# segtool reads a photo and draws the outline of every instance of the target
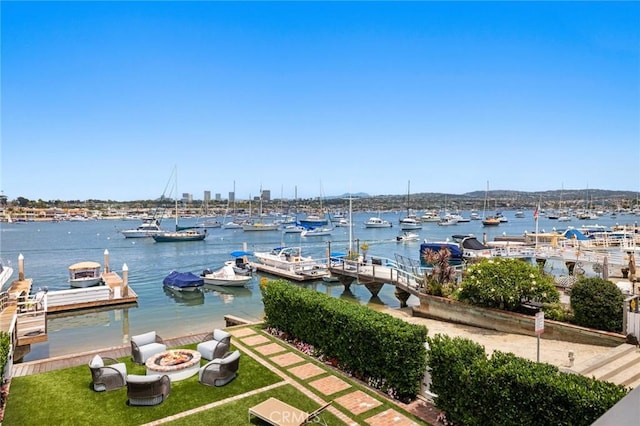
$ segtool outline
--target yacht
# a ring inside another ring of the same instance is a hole
[[[372,217],[363,223],[366,228],[385,228],[392,227],[392,223],[386,220],[384,220],[379,217]]]

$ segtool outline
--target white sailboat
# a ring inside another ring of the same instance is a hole
[[[232,201],[228,199],[228,203],[224,218],[223,219],[223,223],[222,228],[227,229],[242,229],[242,224],[237,221],[236,214],[236,192],[235,179],[233,182],[233,202],[232,219],[229,221],[227,221],[227,217],[229,209],[229,203]]]
[[[407,192],[407,206],[406,204],[407,212],[407,216],[399,220],[401,230],[406,231],[421,229],[422,225],[415,214],[412,214],[410,208],[410,181],[408,181]]]
[[[178,242],[197,241],[201,241],[205,239],[207,235],[206,228],[202,231],[188,228],[186,229],[180,227],[178,222],[179,214],[178,206],[177,175],[177,166],[176,166],[173,173],[174,179],[174,189],[175,211],[175,231],[165,231],[152,236],[155,242]]]
[[[272,222],[264,222],[262,219],[262,213],[263,193],[262,186],[260,189],[260,199],[259,197],[260,205],[258,219],[256,220],[250,220],[249,222],[242,224],[242,229],[245,231],[276,231],[279,227],[278,223]]]

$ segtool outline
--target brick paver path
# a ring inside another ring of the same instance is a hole
[[[249,335],[254,335],[257,333],[252,328],[246,327],[248,328],[244,328],[232,330],[230,332],[233,336],[238,338],[243,337],[245,337]]]
[[[393,409],[388,409],[374,416],[370,417],[365,420],[366,423],[372,426],[388,426],[392,425],[397,426],[417,426],[418,424],[400,413]]]
[[[350,386],[348,383],[337,377],[332,375],[327,377],[316,380],[310,383],[309,384],[316,389],[326,395],[330,395],[344,390],[349,388]]]
[[[239,339],[241,342],[249,346],[255,346],[266,343],[270,341],[267,337],[260,335],[252,335],[252,336]]]
[[[358,390],[335,399],[334,402],[338,403],[356,415],[361,414],[369,410],[382,404],[380,401],[370,396],[363,392]]]
[[[292,368],[288,370],[290,372],[300,379],[305,380],[318,375],[325,373],[325,370],[313,364],[309,363],[305,363],[305,364],[298,366]]]
[[[286,351],[286,348],[276,343],[271,343],[271,344],[260,346],[254,347],[255,350],[261,354],[265,356],[266,356],[281,352]]]
[[[270,360],[282,367],[285,367],[294,364],[298,363],[304,360],[304,359],[296,354],[289,352],[271,357]]]

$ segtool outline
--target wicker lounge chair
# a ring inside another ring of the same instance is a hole
[[[214,331],[205,336],[202,342],[197,345],[197,350],[205,360],[212,360],[223,357],[226,354],[230,347],[231,338],[231,334],[225,331],[218,329],[214,329]]]
[[[163,339],[154,331],[134,336],[131,337],[131,346],[132,360],[138,364],[144,364],[148,358],[156,354],[166,351],[167,347],[163,342]]]
[[[92,377],[92,381],[91,386],[93,390],[98,392],[111,390],[120,388],[126,386],[126,379],[127,375],[126,364],[119,362],[113,358],[103,357],[99,355],[95,355],[89,364]]]
[[[199,379],[200,383],[211,386],[223,386],[235,379],[239,366],[240,352],[236,350],[233,352],[229,352],[222,357],[212,360],[199,369]]]
[[[299,426],[309,423],[331,404],[331,401],[325,404],[316,410],[310,413],[303,411],[275,398],[272,397],[255,406],[249,408],[248,412],[249,422],[252,415],[260,419],[273,426]]]
[[[171,390],[171,381],[167,375],[127,375],[127,389],[128,405],[135,406],[149,406],[161,404],[169,395]]]

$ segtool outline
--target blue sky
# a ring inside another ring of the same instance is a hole
[[[529,191],[584,188],[640,191],[640,3],[636,2],[182,2],[2,2],[1,7],[1,189],[8,197],[50,200],[91,199],[131,200],[156,198],[163,193],[175,164],[178,171],[178,190],[202,200],[204,190],[225,195],[235,187],[238,199],[256,196],[261,188],[271,190],[273,197],[302,198],[366,192],[372,195],[406,193],[409,180],[412,193],[435,192],[459,194],[484,188]]]

